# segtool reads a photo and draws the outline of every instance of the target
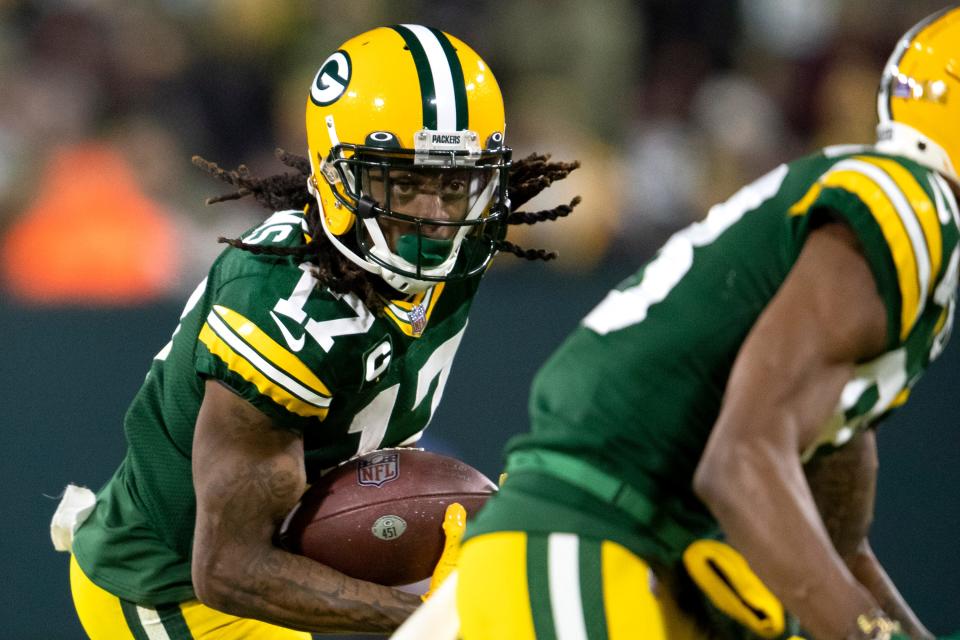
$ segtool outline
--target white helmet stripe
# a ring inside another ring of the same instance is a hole
[[[435,93],[435,103],[437,115],[437,131],[457,131],[457,116],[456,93],[449,61],[436,35],[429,29],[421,25],[409,24],[401,25],[409,30],[417,39],[425,52],[432,76]]]

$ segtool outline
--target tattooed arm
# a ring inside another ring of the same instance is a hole
[[[904,630],[913,638],[932,638],[902,597],[874,555],[867,538],[874,511],[877,470],[878,466],[875,433],[871,430],[859,434],[844,447],[808,463],[805,468],[805,473],[819,511],[835,548],[857,580],[869,590],[883,610],[903,625]]]
[[[258,619],[292,628],[322,632],[380,632],[395,629],[420,603],[420,597],[349,577],[326,566],[275,547],[272,538],[278,526],[306,488],[302,437],[274,426],[268,417],[218,382],[207,381],[193,444],[193,476],[197,499],[197,512],[192,562],[193,583],[199,600],[207,605],[229,614]]]

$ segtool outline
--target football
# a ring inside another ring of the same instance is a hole
[[[408,585],[430,577],[442,552],[445,540],[442,525],[446,507],[454,501],[463,505],[469,517],[476,512],[496,489],[496,485],[476,469],[458,459],[419,449],[398,448],[379,450],[351,460],[329,472],[312,484],[286,518],[279,532],[279,542],[284,548],[323,563],[352,577],[390,586]]]

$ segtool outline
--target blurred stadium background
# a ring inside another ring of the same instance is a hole
[[[776,164],[826,144],[872,142],[875,88],[883,64],[901,32],[945,3],[931,0],[603,0],[589,3],[570,0],[354,0],[343,2],[228,0],[0,0],[0,389],[4,541],[0,564],[5,610],[0,638],[82,638],[69,598],[66,556],[53,552],[46,529],[60,491],[71,481],[99,487],[123,454],[121,418],[151,359],[170,336],[183,302],[220,249],[217,235],[235,236],[265,215],[256,205],[237,202],[205,207],[202,200],[223,188],[189,163],[195,153],[231,168],[243,162],[260,175],[284,169],[271,154],[276,146],[304,154],[303,107],[308,84],[320,62],[347,37],[382,23],[421,22],[447,30],[471,44],[492,66],[507,99],[508,141],[520,156],[536,150],[583,162],[583,168],[541,198],[553,205],[581,193],[584,203],[569,220],[518,231],[513,241],[561,250],[561,261],[547,265],[522,264],[510,257],[501,257],[486,281],[426,446],[455,454],[496,478],[503,441],[526,426],[526,394],[532,374],[548,353],[605,292],[653,252],[669,233],[703,216],[708,207]],[[926,624],[941,634],[960,626],[960,563],[955,545],[960,529],[960,416],[955,393],[960,376],[960,340],[955,340],[905,408],[881,429],[881,478],[873,540],[878,554]]]

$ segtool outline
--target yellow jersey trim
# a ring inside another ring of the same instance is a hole
[[[443,291],[446,283],[440,282],[429,290],[419,293],[410,300],[386,300],[387,304],[384,308],[385,315],[396,324],[405,335],[412,337],[420,337],[422,331],[416,332],[409,315],[416,305],[424,308],[423,328],[428,324],[433,310]]]
[[[788,210],[788,214],[791,216],[805,215],[808,211],[810,207],[816,200],[822,192],[823,185],[818,181],[809,189],[805,195]]]
[[[911,392],[911,388],[904,388],[897,394],[888,407],[888,409],[891,409],[899,407],[905,404],[908,400]]]
[[[900,340],[906,339],[916,320],[920,297],[920,288],[917,257],[907,231],[899,214],[886,194],[872,179],[861,173],[850,170],[832,172],[823,177],[824,187],[838,187],[857,195],[868,208],[880,227],[891,253],[895,265],[901,296],[901,313]]]
[[[280,369],[286,372],[311,390],[321,395],[329,397],[331,393],[324,383],[295,355],[277,342],[241,314],[220,305],[214,305],[213,309],[236,334],[240,336],[258,352]]]
[[[215,310],[210,312],[198,338],[211,353],[221,359],[229,369],[254,386],[264,395],[293,413],[302,416],[324,419],[328,412],[331,398],[326,386],[320,383],[322,391],[306,386],[303,380],[297,379],[288,371],[281,369],[253,347],[240,332],[236,332]],[[240,325],[249,335],[253,333],[249,328],[252,324],[247,321],[247,325]],[[312,380],[320,382],[311,372]],[[300,361],[287,352],[290,357]]]
[[[931,200],[914,176],[905,168],[894,160],[865,156],[857,156],[858,159],[882,168],[891,177],[907,198],[920,224],[928,251],[931,276],[927,288],[928,293],[932,290],[939,274],[942,262],[942,233],[935,204]]]
[[[904,340],[915,325],[937,281],[942,266],[943,238],[936,205],[926,193],[916,178],[903,166],[891,159],[862,155],[858,155],[839,162],[823,175],[788,211],[790,216],[805,215],[825,187],[834,187],[843,189],[857,196],[866,206],[878,224],[889,248],[895,266],[901,301],[900,318],[900,339]]]

